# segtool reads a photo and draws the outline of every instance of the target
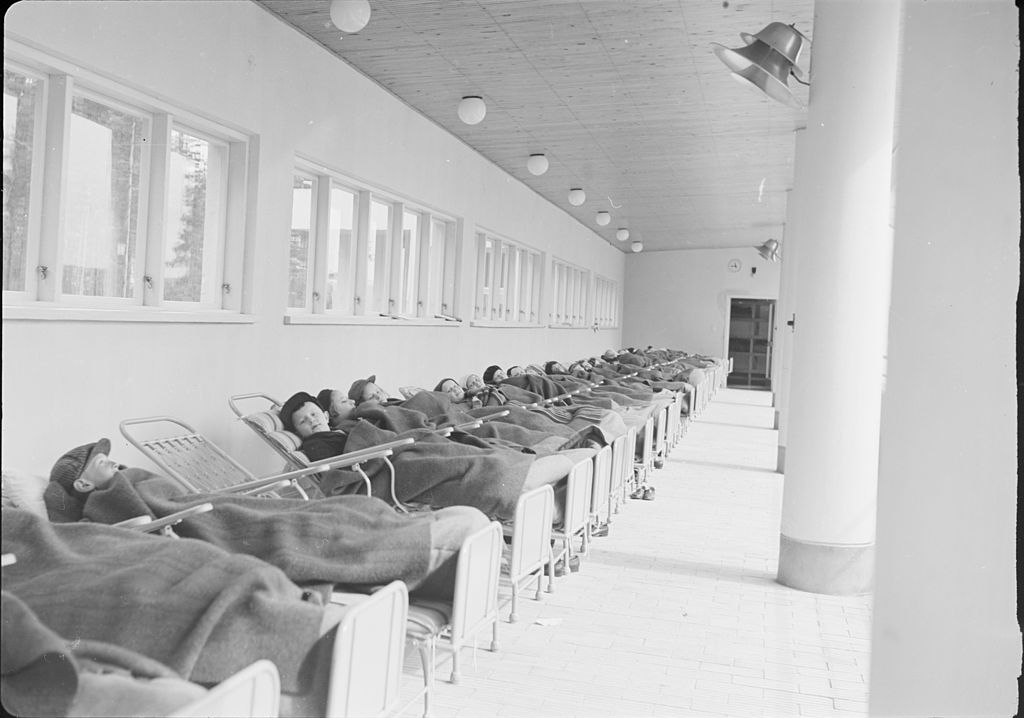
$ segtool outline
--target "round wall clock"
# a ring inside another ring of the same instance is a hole
[[[741,269],[742,265],[741,260],[734,258],[728,261],[727,267],[729,271],[733,272],[737,272]]]

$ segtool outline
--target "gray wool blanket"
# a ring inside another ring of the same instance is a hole
[[[140,515],[162,517],[198,503],[213,503],[214,511],[188,518],[173,529],[179,536],[198,539],[233,553],[248,554],[280,568],[295,584],[340,585],[355,588],[385,584],[394,580],[403,580],[411,591],[420,585],[427,575],[430,547],[430,522],[400,515],[384,502],[367,496],[342,496],[313,500],[262,498],[236,495],[190,494],[175,482],[142,469],[124,469],[106,487],[89,493],[78,518],[109,524]],[[51,520],[75,519],[74,514],[60,516],[49,494],[45,497]]]
[[[413,430],[399,434],[372,426],[369,422],[361,421],[354,426],[345,441],[345,452],[352,452],[409,436],[416,439],[415,443],[396,448],[391,459],[395,468],[396,493],[399,501],[439,507],[458,505],[474,506],[489,516],[505,520],[513,517],[515,504],[536,454],[529,450],[502,445],[500,440],[479,438],[458,431],[446,438],[427,430]],[[375,495],[388,496],[390,475],[383,461],[370,462],[364,467],[371,479]],[[309,454],[306,441],[302,448],[314,460],[323,456]]]
[[[305,593],[279,570],[253,557],[229,553],[203,541],[177,540],[89,522],[54,524],[28,511],[4,508],[2,514],[3,553],[15,553],[18,562],[2,571],[2,590],[16,596],[48,627],[68,641],[97,641],[116,645],[154,659],[192,681],[209,684],[223,680],[258,658],[268,658],[280,669],[283,689],[294,692],[305,688],[306,657],[319,638],[325,611],[318,594]]]

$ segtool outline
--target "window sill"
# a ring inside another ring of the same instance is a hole
[[[530,323],[524,322],[520,323],[499,321],[495,320],[472,320],[469,326],[483,328],[520,328],[539,328],[543,325],[536,323]]]
[[[591,329],[594,327],[587,325],[581,325],[559,324],[553,323],[547,325],[550,329],[573,330],[587,329]]]
[[[31,305],[5,305],[3,307],[3,320],[84,321],[115,322],[182,323],[236,324],[254,324],[257,317],[226,310],[206,310],[184,311],[154,307],[108,308]]]
[[[285,325],[356,325],[379,326],[422,326],[445,327],[460,327],[463,322],[429,318],[414,318],[379,316],[353,316],[322,314],[286,314],[283,320]]]

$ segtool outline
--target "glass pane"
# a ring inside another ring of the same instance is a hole
[[[484,249],[483,276],[480,281],[481,285],[481,304],[479,316],[483,318],[490,318],[492,295],[491,289],[494,245],[491,239],[484,240]]]
[[[168,202],[165,226],[164,299],[168,301],[182,301],[209,304],[216,302],[217,250],[221,243],[223,219],[224,184],[227,166],[227,147],[174,128],[171,133],[170,163],[168,182]]]
[[[289,256],[289,283],[288,308],[304,308],[307,304],[307,291],[310,267],[310,240],[313,222],[313,212],[316,181],[311,178],[295,175],[293,181],[292,211]]]
[[[327,248],[327,309],[347,315],[352,313],[353,301],[355,294],[354,283],[355,255],[354,238],[356,195],[342,188],[332,186],[330,193],[329,240]]]
[[[447,229],[446,223],[440,220],[434,219],[431,223],[431,228],[428,252],[429,273],[426,315],[431,316],[438,314],[450,314],[444,304],[445,265],[446,261]]]
[[[401,279],[402,285],[400,313],[413,317],[417,312],[418,290],[419,234],[419,214],[412,212],[404,212],[401,249]]]
[[[535,321],[535,302],[534,293],[535,255],[530,252],[526,258],[526,269],[524,273],[523,294],[523,316],[525,321]]]
[[[497,280],[497,296],[495,302],[495,318],[502,320],[507,320],[507,314],[508,310],[507,301],[507,293],[509,266],[509,247],[503,243],[500,250],[500,257],[499,272]]]
[[[370,210],[368,240],[367,271],[367,311],[375,313],[388,312],[388,271],[387,260],[388,238],[390,227],[391,209],[390,205],[376,201],[371,201]]]
[[[67,198],[61,247],[62,271],[61,290],[64,294],[129,298],[134,296],[134,266],[136,261],[141,159],[148,140],[146,119],[82,97],[73,97],[66,175]]]
[[[40,81],[5,69],[4,75],[3,124],[3,291],[21,291],[25,290],[31,175],[32,169],[35,120],[42,86]]]

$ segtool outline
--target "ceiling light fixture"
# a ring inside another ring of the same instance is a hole
[[[527,169],[532,175],[539,176],[544,174],[549,169],[549,162],[545,154],[540,153],[536,154],[531,154],[527,161]]]
[[[611,217],[610,213],[602,210],[597,212],[595,217],[595,221],[598,225],[602,226],[606,226],[610,223]]]
[[[580,188],[573,188],[569,190],[568,199],[569,203],[574,206],[580,206],[585,203],[586,197],[584,190]]]
[[[616,233],[616,237],[618,241],[623,242],[628,240],[630,235],[629,230],[625,228],[619,228]]]
[[[631,251],[634,253],[640,253],[643,249],[643,243],[638,240],[631,242]]]
[[[464,96],[460,101],[458,107],[458,117],[466,124],[471,125],[475,125],[482,121],[486,114],[486,106],[482,97],[476,96]]]
[[[330,16],[332,21],[337,28],[346,33],[356,33],[362,30],[368,23],[371,13],[371,8],[368,0],[332,0],[330,7]]]
[[[774,262],[780,259],[779,246],[779,242],[774,239],[769,239],[763,244],[757,247],[757,251],[760,256],[770,262]]]
[[[803,72],[796,64],[806,37],[792,26],[773,21],[756,35],[741,32],[741,38],[748,44],[744,48],[730,49],[712,42],[714,54],[732,71],[733,78],[746,86],[755,88],[777,102],[796,108],[803,106],[800,100],[793,95],[787,84],[788,77],[792,73],[800,82]]]

